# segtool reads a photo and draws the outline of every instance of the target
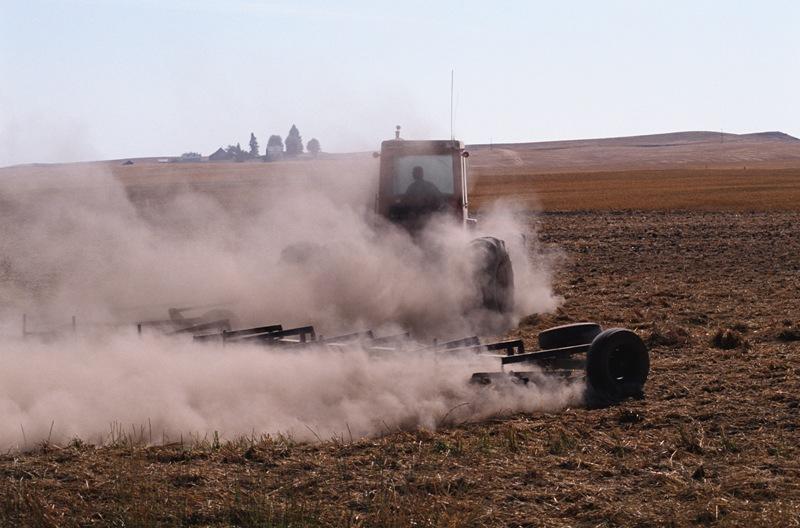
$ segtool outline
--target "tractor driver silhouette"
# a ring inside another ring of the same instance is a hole
[[[412,170],[412,176],[414,181],[409,185],[404,194],[402,199],[402,203],[411,208],[419,210],[421,212],[433,212],[439,210],[444,203],[444,196],[436,186],[436,185],[424,179],[424,172],[422,166],[415,166]]]

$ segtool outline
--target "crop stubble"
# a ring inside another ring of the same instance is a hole
[[[476,208],[501,198],[512,199],[527,206],[547,211],[637,210],[770,211],[797,211],[800,203],[800,169],[752,167],[718,168],[604,171],[553,173],[534,173],[527,169],[485,168],[476,171],[476,183],[470,200]]]

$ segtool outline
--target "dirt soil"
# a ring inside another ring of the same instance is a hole
[[[645,398],[602,409],[572,409],[553,414],[518,415],[436,431],[392,432],[373,440],[336,439],[316,444],[297,444],[287,437],[146,447],[122,439],[114,446],[44,446],[31,453],[0,457],[0,526],[782,526],[800,526],[800,264],[799,213],[667,212],[553,212],[529,218],[530,227],[561,261],[556,285],[565,302],[556,314],[528,317],[514,333],[533,346],[537,331],[556,324],[588,320],[636,329],[651,347],[652,367]]]
[[[642,210],[763,211],[796,211],[800,200],[800,169],[741,168],[725,169],[719,167],[710,169],[690,169],[602,171],[566,173],[529,173],[527,168],[520,171],[496,168],[476,172],[476,183],[470,193],[471,206],[479,209],[499,199],[511,201],[528,209],[548,211],[616,211],[634,208]]]

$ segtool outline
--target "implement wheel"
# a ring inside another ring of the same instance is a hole
[[[601,333],[601,326],[596,323],[585,322],[571,324],[550,328],[539,333],[538,338],[539,347],[543,350],[573,346],[591,343],[595,337]]]
[[[630,397],[641,397],[643,393],[643,388],[649,373],[649,355],[645,345],[638,335],[627,329],[616,328],[606,330],[598,335],[592,342],[587,354],[586,371],[588,383],[598,397],[612,401]]]

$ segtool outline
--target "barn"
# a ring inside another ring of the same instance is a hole
[[[221,146],[220,148],[208,157],[209,161],[224,161],[232,159],[232,155],[224,150]]]

